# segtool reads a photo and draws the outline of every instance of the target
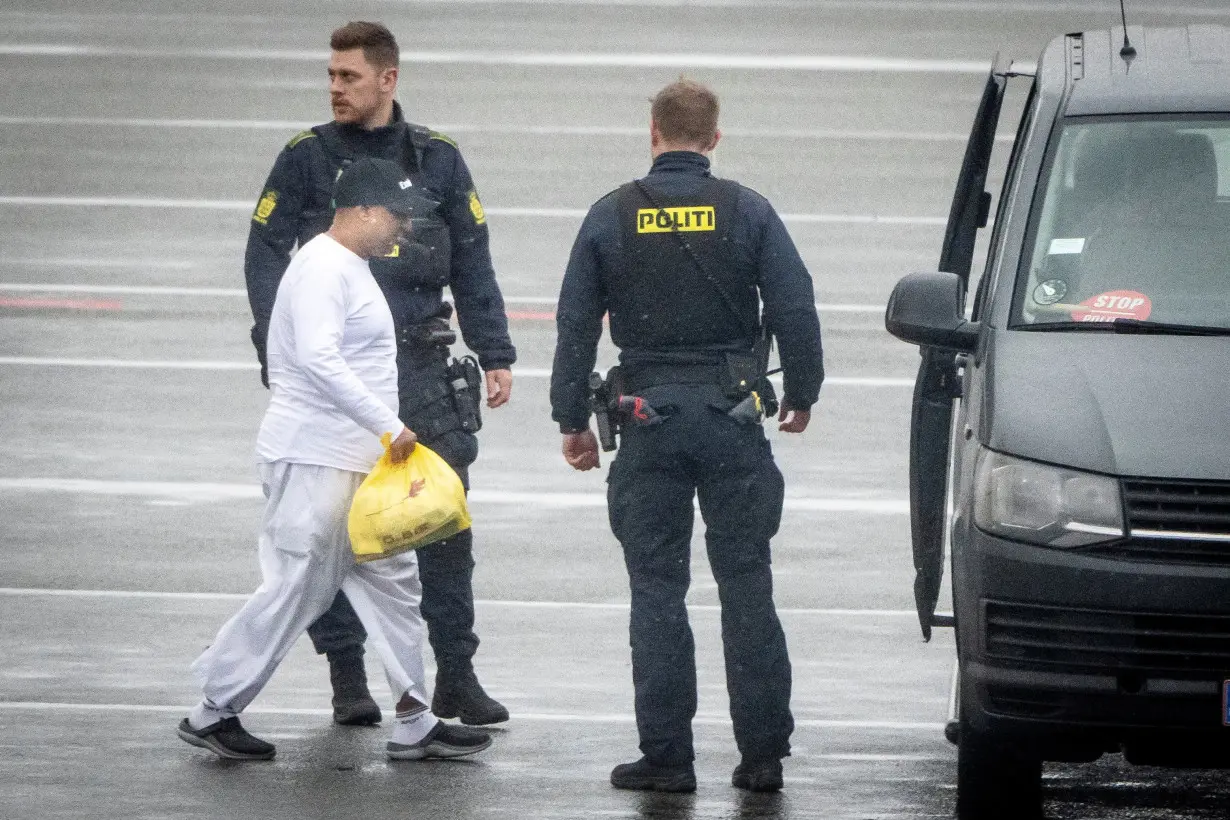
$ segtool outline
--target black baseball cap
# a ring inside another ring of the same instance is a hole
[[[369,157],[363,157],[355,160],[344,168],[335,185],[333,200],[335,208],[366,206],[381,206],[398,215],[413,217],[422,216],[436,204],[418,194],[407,174],[399,164],[391,160]]]

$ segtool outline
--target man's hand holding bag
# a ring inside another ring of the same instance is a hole
[[[351,545],[357,561],[363,562],[381,559],[452,537],[471,526],[464,487],[458,475],[437,453],[418,443],[403,462],[395,464],[390,453],[390,435],[381,438],[386,450],[357,491],[350,507],[348,526]]]

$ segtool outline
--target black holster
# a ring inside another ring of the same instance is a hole
[[[725,366],[722,372],[721,381],[723,392],[730,398],[743,401],[749,398],[758,399],[758,410],[766,418],[777,414],[779,407],[774,386],[768,377],[768,363],[771,344],[771,339],[767,334],[761,333],[750,352],[729,352],[725,354]]]
[[[453,309],[452,303],[442,302],[434,315],[422,322],[402,325],[397,334],[397,342],[400,349],[420,352],[436,348],[445,350],[457,340],[457,335],[450,325]]]
[[[480,404],[482,393],[482,372],[476,359],[472,356],[466,356],[459,359],[454,358],[447,367],[446,372],[453,405],[461,424],[461,429],[470,433],[477,433],[482,427]]]
[[[597,421],[599,442],[604,451],[614,451],[617,447],[617,436],[620,431],[622,417],[619,408],[619,399],[624,391],[623,371],[619,366],[613,366],[605,378],[597,372],[590,373],[589,382],[589,406]]]

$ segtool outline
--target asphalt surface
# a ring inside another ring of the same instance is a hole
[[[1053,34],[1117,23],[1116,3],[845,0],[806,2],[270,2],[5,1],[0,18],[0,414],[0,817],[96,817],[785,818],[923,818],[952,814],[956,751],[942,739],[953,653],[950,633],[923,645],[913,616],[905,480],[909,394],[918,355],[883,332],[882,305],[901,274],[934,268],[965,137],[993,53],[1032,62]],[[241,271],[248,217],[275,154],[293,133],[326,117],[327,32],[349,19],[382,19],[397,33],[404,53],[400,98],[410,118],[452,134],[462,145],[489,214],[496,263],[520,354],[512,404],[485,415],[481,458],[472,471],[481,679],[513,712],[491,749],[470,762],[388,764],[381,754],[386,731],[333,728],[326,667],[301,640],[244,721],[280,747],[274,763],[234,765],[180,743],[172,729],[197,694],[187,666],[258,582],[254,545],[260,507],[251,447],[267,395],[256,378]],[[728,785],[736,757],[727,716],[715,596],[698,525],[691,597],[701,683],[696,796],[646,796],[612,790],[606,780],[611,765],[637,756],[627,644],[627,579],[603,509],[604,470],[577,475],[563,463],[545,392],[555,334],[550,312],[580,215],[596,197],[648,167],[647,98],[682,72],[711,84],[723,98],[723,138],[714,169],[764,192],[781,211],[817,283],[829,378],[805,435],[770,434],[787,482],[787,512],[774,546],[777,597],[792,654],[797,730],[781,796],[745,795]],[[1066,818],[1197,818],[1225,816],[1230,795],[1225,775],[1131,768],[1112,756],[1092,766],[1046,766],[1047,816]],[[1220,0],[1190,0],[1128,10],[1136,22],[1230,22]]]

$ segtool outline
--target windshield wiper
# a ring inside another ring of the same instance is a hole
[[[1134,334],[1224,336],[1230,335],[1230,327],[1223,327],[1156,322],[1127,318],[1118,318],[1110,322],[1052,322],[1019,326],[1015,329],[1052,332],[1095,331]]]
[[[1217,336],[1230,335],[1230,328],[1201,325],[1194,325],[1159,322],[1127,318],[1118,318],[1111,323],[1116,333],[1127,333],[1173,335],[1188,335]]]

